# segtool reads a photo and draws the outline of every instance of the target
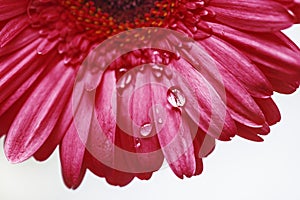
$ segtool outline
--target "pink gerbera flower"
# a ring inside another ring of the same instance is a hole
[[[202,172],[202,158],[206,156],[214,149],[215,139],[229,140],[235,135],[256,141],[262,141],[261,135],[269,134],[269,127],[280,120],[280,114],[271,97],[274,91],[286,94],[292,93],[298,88],[300,81],[300,52],[297,46],[280,31],[300,21],[299,0],[206,0],[116,1],[66,0],[0,0],[0,136],[5,136],[5,152],[9,161],[16,163],[24,161],[32,156],[41,161],[47,159],[59,145],[63,177],[68,187],[75,188],[79,186],[87,169],[101,177],[105,177],[110,184],[123,186],[127,184],[135,177],[142,179],[149,179],[154,171],[160,169],[164,158],[178,177],[198,175]],[[101,65],[114,56],[116,44],[120,49],[129,49],[125,54],[118,57],[104,70],[99,79],[91,77],[84,79],[97,84],[97,88],[85,88],[82,94],[76,93],[77,85],[80,89],[80,76],[86,63],[92,62]],[[144,34],[130,35],[130,30],[145,27],[160,27],[179,32],[191,38],[180,42],[174,33],[165,35],[164,40],[147,38]],[[116,37],[113,43],[106,42],[100,51],[96,46],[127,30],[127,38]],[[92,123],[93,119],[99,123],[104,135],[94,134],[86,129],[97,130]],[[125,84],[133,92],[129,97],[118,94]],[[130,49],[144,40],[152,48],[142,49]],[[201,48],[196,50],[191,47],[180,47],[191,42],[192,38]],[[193,65],[193,60],[203,64],[201,69]],[[81,126],[77,126],[81,119],[85,123]],[[92,90],[95,98],[89,98]],[[215,74],[212,68],[216,69],[219,75]],[[161,84],[153,84],[152,79]],[[88,110],[95,114],[90,116]],[[82,103],[77,105],[76,100]],[[155,47],[166,47],[161,49]]]

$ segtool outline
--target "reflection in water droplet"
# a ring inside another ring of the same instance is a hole
[[[135,147],[138,148],[141,146],[141,142],[139,138],[135,138],[134,144],[135,142]]]
[[[150,135],[150,134],[152,130],[152,124],[148,123],[144,124],[144,125],[140,127],[140,134],[145,137],[149,135]]]
[[[174,107],[180,107],[185,106],[183,105],[187,102],[186,101],[185,97],[181,91],[182,90],[180,90],[175,87],[171,87],[171,89],[170,87],[167,93],[167,99],[170,104]]]

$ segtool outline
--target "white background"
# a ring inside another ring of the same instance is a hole
[[[46,162],[40,163],[32,159],[20,164],[14,165],[8,163],[4,155],[2,146],[0,150],[0,200],[37,200],[70,199],[74,200],[85,199],[103,199],[107,200],[114,199],[146,200],[161,199],[191,199],[216,200],[300,200],[300,130],[300,91],[288,96],[276,94],[274,98],[282,112],[282,119],[280,123],[272,127],[271,134],[266,137],[263,143],[252,142],[236,137],[230,142],[218,142],[216,149],[209,157],[204,160],[204,172],[199,176],[182,180],[177,178],[168,168],[155,173],[149,181],[135,180],[127,186],[122,188],[108,185],[105,181],[88,172],[80,187],[75,191],[67,189],[63,183],[61,175],[57,150]],[[287,30],[286,32],[300,47],[300,25]],[[0,141],[3,144],[3,137]]]

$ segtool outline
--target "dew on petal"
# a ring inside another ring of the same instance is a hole
[[[127,69],[125,68],[122,68],[118,69],[118,75],[120,76],[124,75],[127,71]]]
[[[145,137],[149,136],[152,130],[152,124],[148,123],[145,124],[140,127],[140,134]]]
[[[127,85],[131,82],[132,78],[132,75],[130,74],[128,74],[125,79],[125,84]]]
[[[162,124],[163,123],[163,119],[161,118],[159,118],[158,121],[159,124]]]
[[[175,52],[175,59],[178,60],[181,58],[181,55],[179,51],[177,49]]]
[[[172,106],[178,108],[176,107],[181,107],[185,105],[186,101],[186,99],[183,93],[179,89],[175,87],[171,87],[171,89],[170,87],[167,93],[167,99],[168,101]]]
[[[135,145],[133,145],[137,148],[139,148],[141,145],[141,140],[139,138],[135,138],[135,142],[134,140]]]
[[[141,66],[139,69],[140,72],[144,72],[145,68],[145,66]]]
[[[123,92],[125,88],[127,88],[130,84],[133,78],[131,73],[126,71],[128,70],[124,68],[122,68],[118,70],[117,75],[117,76],[119,79],[117,86],[118,92],[121,93]]]
[[[162,77],[163,69],[163,67],[158,65],[154,65],[152,68],[152,72],[155,77],[158,78]]]

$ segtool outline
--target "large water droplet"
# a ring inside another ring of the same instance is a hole
[[[144,125],[140,127],[140,134],[145,137],[149,136],[152,130],[152,124],[148,123],[144,124]]]
[[[174,107],[180,107],[184,106],[185,102],[186,104],[186,99],[183,93],[179,89],[175,87],[171,87],[171,89],[170,87],[167,93],[167,99],[170,104]]]

